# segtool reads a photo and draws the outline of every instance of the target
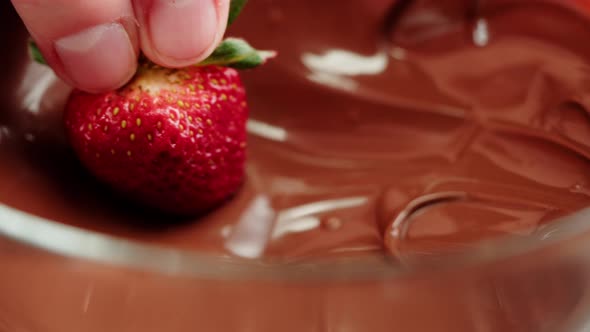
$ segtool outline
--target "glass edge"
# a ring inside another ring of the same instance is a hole
[[[535,233],[527,237],[517,236],[510,236],[483,243],[469,251],[447,255],[436,261],[435,265],[430,264],[392,263],[390,258],[377,256],[317,260],[301,262],[278,262],[240,259],[227,256],[204,254],[130,240],[66,225],[21,211],[0,203],[0,236],[53,255],[124,268],[137,269],[165,275],[221,279],[247,279],[310,280],[343,279],[348,280],[387,279],[420,274],[424,270],[437,271],[475,265],[488,264],[499,260],[529,253],[572,238],[590,231],[590,207],[540,227]]]

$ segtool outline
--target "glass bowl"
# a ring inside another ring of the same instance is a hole
[[[106,234],[97,229],[85,229],[50,220],[59,198],[28,200],[30,188],[19,188],[6,181],[2,191],[14,200],[0,204],[0,330],[9,332],[26,331],[52,332],[81,331],[163,331],[178,332],[199,330],[222,332],[311,331],[366,332],[392,331],[536,331],[586,331],[590,307],[590,210],[583,210],[562,217],[525,236],[517,235],[481,242],[464,250],[441,253],[432,259],[392,259],[390,255],[341,255],[312,259],[276,260],[255,259],[256,248],[237,256],[215,254]],[[321,88],[355,94],[355,98],[400,104],[405,100],[392,100],[379,79],[357,80],[331,76],[342,64],[333,59],[333,71],[303,73],[314,66],[313,50],[327,48],[325,39],[330,29],[340,29],[351,37],[340,42],[345,47],[360,39],[367,43],[353,48],[370,52],[389,42],[380,33],[392,29],[385,14],[390,8],[390,1],[344,1],[257,0],[252,2],[232,32],[238,32],[262,47],[278,49],[282,58],[264,74],[277,69],[295,80],[313,81]],[[6,135],[23,134],[23,143],[39,139],[31,133],[45,132],[60,116],[41,113],[39,109],[59,107],[67,91],[41,68],[29,61],[26,52],[27,33],[8,2],[0,5],[2,20],[1,39],[7,47],[1,55],[4,74],[0,79],[0,148]],[[264,90],[277,82],[254,81],[250,72],[243,77],[258,104],[266,102],[280,106],[276,96],[265,97]],[[255,110],[249,129],[253,134],[281,138],[285,133],[260,121]],[[43,119],[33,128],[26,127],[31,123],[14,116],[16,110]],[[43,159],[51,158],[52,148],[42,147],[32,151]],[[381,58],[376,56],[363,71],[375,70]],[[392,48],[391,57],[403,56],[403,48]],[[37,196],[59,196],[59,192],[40,192]],[[32,173],[15,172],[15,176],[36,176]],[[480,31],[475,41],[486,43]],[[514,4],[510,1],[495,1],[500,4]],[[11,160],[5,159],[1,164],[10,165]],[[467,7],[459,1],[450,4]],[[548,1],[535,1],[540,7]],[[59,136],[44,139],[59,141]],[[84,209],[97,209],[91,204]],[[340,11],[331,13],[337,5]]]

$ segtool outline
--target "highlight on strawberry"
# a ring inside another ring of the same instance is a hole
[[[237,192],[244,180],[246,155],[246,126],[248,111],[246,92],[237,70],[258,67],[274,56],[276,52],[255,50],[246,41],[236,38],[225,38],[211,55],[200,63],[182,69],[170,69],[159,66],[140,56],[138,70],[130,82],[115,91],[94,94],[74,89],[68,99],[64,115],[66,134],[73,149],[84,166],[98,179],[131,200],[157,210],[177,215],[193,215],[206,212],[219,206]],[[232,24],[247,0],[231,0],[228,24]],[[29,43],[30,54],[35,61],[44,64],[45,60],[33,41]]]

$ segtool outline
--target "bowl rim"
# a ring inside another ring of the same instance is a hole
[[[272,261],[260,259],[245,259],[227,255],[216,255],[142,242],[60,223],[0,203],[0,236],[44,253],[68,259],[75,259],[115,267],[181,277],[212,278],[219,280],[272,280],[291,281],[359,280],[392,279],[417,276],[444,271],[452,271],[467,267],[485,267],[504,260],[537,253],[553,245],[572,244],[576,237],[590,233],[590,207],[580,210],[542,226],[529,236],[509,235],[478,243],[467,251],[446,253],[435,260],[401,260],[385,255],[379,256],[331,258],[290,261]]]

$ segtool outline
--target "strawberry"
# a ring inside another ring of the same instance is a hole
[[[65,125],[68,138],[83,164],[97,177],[133,199],[168,212],[191,214],[206,210],[218,204],[236,191],[242,181],[245,161],[247,107],[245,91],[236,69],[210,65],[179,70],[169,70],[152,66],[144,66],[130,83],[117,91],[100,94],[91,94],[76,90],[72,92],[65,109]]]
[[[74,89],[67,102],[64,116],[66,133],[72,147],[85,167],[99,179],[130,199],[152,208],[179,215],[199,214],[215,208],[236,193],[243,181],[246,156],[246,126],[248,111],[245,89],[235,68],[252,68],[264,62],[275,53],[255,50],[242,39],[226,38],[209,57],[200,64],[180,69],[169,69],[158,66],[143,58],[133,79],[120,89],[97,95]],[[38,62],[45,62],[32,43],[32,53]],[[236,11],[232,10],[230,20],[235,17]],[[233,0],[232,5],[242,1]]]

